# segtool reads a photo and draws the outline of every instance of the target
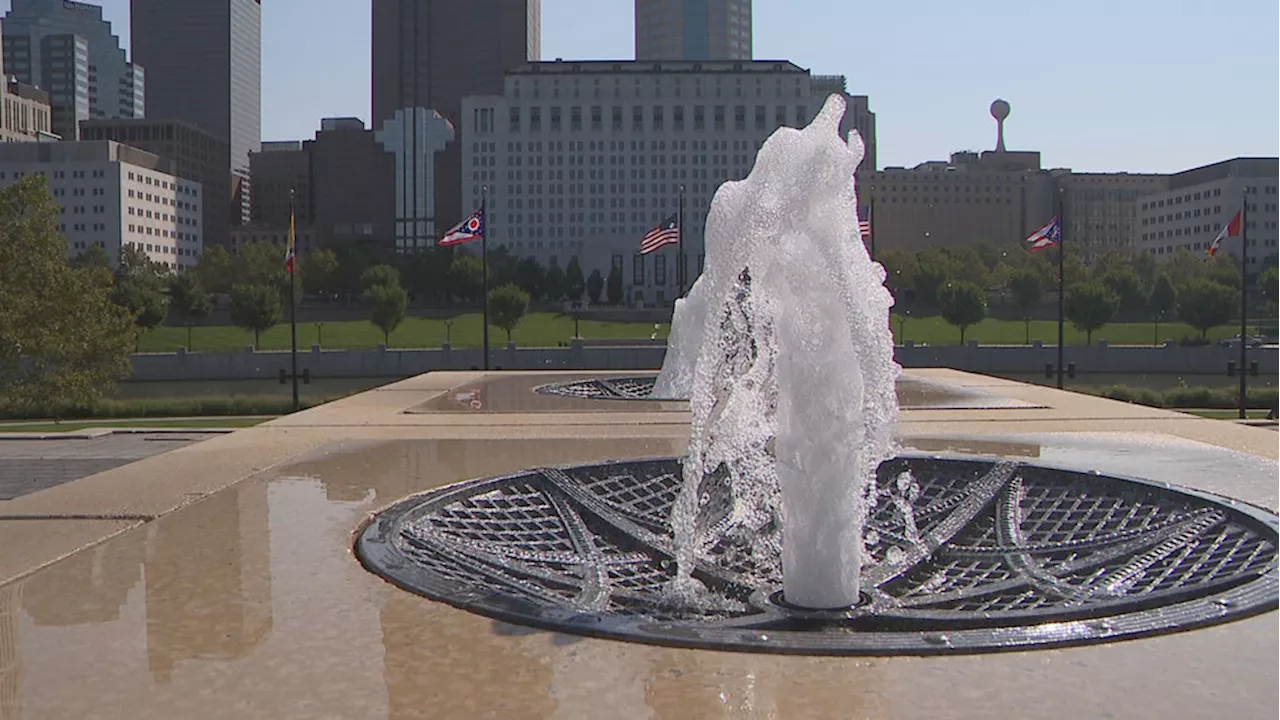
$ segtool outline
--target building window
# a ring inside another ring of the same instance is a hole
[[[684,129],[684,105],[677,105],[673,107],[673,129],[677,132],[682,132]]]
[[[570,118],[570,128],[572,132],[581,132],[582,128],[582,108],[579,106],[571,107]]]
[[[666,279],[666,260],[665,256],[660,254],[655,256],[654,261],[654,271],[655,285],[661,286],[665,285]]]
[[[725,106],[714,106],[714,131],[719,132],[725,131]]]
[[[694,107],[694,118],[693,122],[695,131],[701,131],[705,130],[704,106],[699,105]]]
[[[664,108],[661,106],[654,106],[652,110],[653,125],[652,126],[654,131],[660,131],[664,130]]]
[[[634,256],[633,265],[633,285],[644,285],[645,277],[645,256],[638,254]]]
[[[776,107],[775,122],[775,127],[782,127],[787,125],[786,120],[786,110],[785,106],[780,105]]]
[[[510,130],[511,133],[519,133],[521,124],[521,109],[518,107],[511,107],[509,112]]]
[[[591,130],[597,132],[602,130],[602,107],[598,106],[593,106],[591,109]]]
[[[529,127],[531,132],[540,132],[541,128],[541,107],[530,107]]]
[[[621,132],[623,129],[623,110],[622,106],[613,106],[611,111],[612,119],[612,130],[616,132]]]
[[[633,107],[633,131],[639,132],[643,131],[643,107],[638,105]]]
[[[767,130],[766,123],[766,107],[762,105],[757,105],[755,108],[755,129],[758,131],[763,132]]]
[[[746,107],[740,105],[735,107],[735,130],[741,132],[746,130]]]
[[[807,108],[803,105],[797,105],[795,109],[796,111],[796,128],[803,128],[807,123]]]

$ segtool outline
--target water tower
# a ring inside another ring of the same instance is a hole
[[[997,143],[994,151],[1002,153],[1006,151],[1004,136],[1004,121],[1009,116],[1011,109],[1010,104],[1002,99],[997,99],[990,105],[990,113],[997,122]]]

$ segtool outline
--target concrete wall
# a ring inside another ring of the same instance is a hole
[[[309,370],[313,378],[372,377],[399,378],[436,370],[464,370],[483,366],[480,349],[429,349],[323,350],[316,346],[298,353],[299,372]],[[1075,364],[1077,373],[1140,373],[1201,375],[1226,374],[1228,364],[1238,359],[1238,349],[1218,346],[1182,347],[1171,344],[1161,347],[1110,346],[1102,342],[1090,347],[1067,347],[1064,361]],[[256,352],[249,348],[239,352],[207,353],[149,353],[132,355],[134,381],[223,380],[271,378],[290,367],[290,353],[281,351]],[[660,367],[666,350],[662,343],[645,346],[595,346],[576,341],[567,348],[519,348],[495,344],[491,350],[491,367],[512,370],[551,369],[654,370]],[[981,373],[1037,373],[1056,361],[1056,347],[1037,344],[1030,346],[917,346],[909,344],[897,348],[897,360],[905,367],[947,367]],[[1249,350],[1249,362],[1258,361],[1260,375],[1275,377],[1278,371],[1276,346]]]

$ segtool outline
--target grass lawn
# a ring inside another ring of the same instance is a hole
[[[241,428],[250,427],[275,418],[273,416],[262,416],[258,417],[158,419],[148,418],[101,420],[75,420],[58,423],[48,422],[30,422],[0,423],[0,433],[46,433],[69,432],[91,429],[120,427],[137,428],[164,428],[187,429],[226,428]]]
[[[1093,333],[1092,341],[1104,340],[1113,345],[1151,345],[1156,338],[1160,344],[1169,339],[1177,340],[1183,337],[1199,337],[1200,332],[1182,323],[1160,323],[1158,336],[1151,322],[1137,323],[1119,323],[1108,325]],[[902,317],[895,314],[892,329],[899,343],[904,339],[932,345],[959,345],[960,331],[937,316],[922,318]],[[988,319],[967,329],[965,341],[996,345],[1022,345],[1027,339],[1023,321]],[[1057,322],[1050,320],[1033,320],[1030,324],[1030,342],[1039,340],[1047,344],[1057,344]],[[1211,341],[1235,336],[1239,331],[1238,325],[1213,327],[1207,335]],[[1068,321],[1064,328],[1066,345],[1083,345],[1086,341],[1086,334],[1076,330]]]
[[[1238,418],[1238,410],[1233,409],[1229,410],[1221,409],[1189,409],[1180,411],[1190,414],[1212,419],[1225,419],[1232,420]],[[1269,411],[1264,409],[1255,410],[1251,409],[1247,411],[1247,418],[1253,420],[1261,420],[1266,419]]]
[[[384,342],[382,332],[369,321],[342,321],[298,324],[298,348],[309,349],[323,334],[323,347],[335,349],[373,349]],[[569,340],[574,334],[574,319],[553,313],[534,313],[526,317],[513,331],[512,340],[522,346],[553,347]],[[390,346],[394,348],[440,347],[446,339],[445,320],[410,317],[391,334]],[[252,333],[232,326],[210,326],[192,328],[192,351],[219,351],[238,350],[253,343]],[[649,338],[654,331],[652,323],[620,323],[582,320],[579,324],[579,332],[586,339],[627,338]],[[143,335],[139,347],[142,352],[171,352],[187,344],[187,329],[183,327],[159,327]],[[449,336],[454,348],[477,348],[482,346],[482,326],[480,313],[455,316]],[[289,324],[280,324],[262,334],[262,350],[289,349]],[[490,340],[492,346],[498,347],[506,344],[506,332],[491,325]],[[667,336],[670,325],[663,323],[657,329],[659,339]]]

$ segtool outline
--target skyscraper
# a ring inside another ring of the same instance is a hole
[[[147,75],[146,116],[153,119],[171,119],[186,121],[228,142],[232,200],[232,220],[236,225],[249,220],[249,153],[259,150],[261,139],[261,0],[131,0],[132,51],[135,62],[154,69]]]
[[[751,0],[635,0],[635,56],[637,60],[752,60],[752,15]]]
[[[411,217],[397,217],[399,221],[426,226],[429,235],[458,221],[461,216],[461,151],[453,135],[441,151],[434,151],[448,134],[432,113],[416,113],[414,109],[433,110],[458,129],[463,96],[503,93],[504,71],[540,58],[540,0],[372,0],[372,129],[383,132],[384,146],[398,155],[396,186],[400,208],[413,208]],[[404,247],[415,247],[423,239],[415,232],[405,239],[397,232],[397,242]],[[426,188],[432,188],[434,202],[418,202]],[[424,148],[415,140],[429,136],[433,139]],[[418,216],[424,206],[431,217]],[[390,148],[391,137],[399,138]]]
[[[79,122],[93,118],[138,118],[144,115],[144,73],[140,64],[130,63],[99,6],[66,0],[14,0],[4,19],[4,50],[6,71],[23,83],[40,87],[50,93],[53,131],[67,140],[79,140]]]

